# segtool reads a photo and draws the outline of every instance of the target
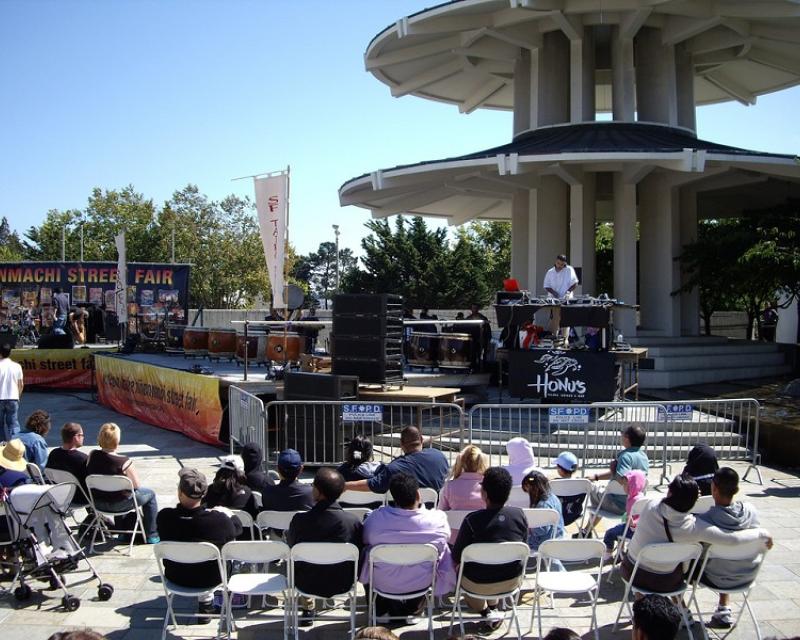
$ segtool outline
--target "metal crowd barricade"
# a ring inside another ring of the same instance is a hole
[[[746,480],[751,470],[755,471],[760,485],[764,483],[759,469],[760,457],[758,446],[760,423],[760,405],[757,400],[749,398],[738,399],[684,400],[678,403],[664,403],[670,427],[663,444],[664,457],[667,462],[685,461],[691,448],[699,443],[706,443],[714,449],[719,461],[745,461],[750,463],[742,479]]]
[[[267,462],[268,449],[267,444],[267,435],[264,404],[258,397],[245,391],[231,384],[229,388],[229,399],[228,408],[230,452],[234,453],[236,446],[241,447],[250,443],[257,443],[262,449],[263,463]]]
[[[464,410],[457,404],[441,403],[362,402],[351,401],[274,401],[266,405],[265,413],[268,450],[274,453],[289,447],[302,452],[306,465],[337,465],[344,461],[347,445],[354,436],[359,435],[369,438],[373,444],[375,461],[387,462],[401,454],[400,433],[405,426],[414,425],[421,430],[427,445],[440,449],[452,465],[464,443]]]
[[[587,467],[606,467],[621,449],[620,431],[632,423],[641,424],[647,433],[645,448],[651,463],[651,468],[660,465],[662,482],[667,475],[667,463],[663,449],[665,439],[664,434],[669,416],[664,406],[658,403],[631,402],[626,403],[562,404],[489,404],[475,405],[469,412],[467,438],[470,442],[479,446],[489,457],[491,465],[507,464],[506,442],[513,437],[523,437],[531,443],[536,466],[542,468],[552,467],[554,459],[563,451],[570,451],[578,457],[582,476]]]

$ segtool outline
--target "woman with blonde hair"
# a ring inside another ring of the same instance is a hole
[[[100,448],[90,452],[87,462],[87,475],[123,475],[131,479],[137,504],[142,509],[143,521],[147,543],[154,544],[160,542],[156,525],[156,519],[158,508],[155,492],[151,489],[142,487],[132,460],[116,452],[121,440],[121,429],[114,423],[105,423],[100,428],[98,436],[98,444]],[[124,513],[133,507],[133,498],[130,491],[101,492],[94,490],[95,504],[103,511]]]
[[[478,446],[470,444],[461,451],[453,467],[452,478],[446,481],[440,493],[439,510],[467,510],[471,511],[486,508],[481,495],[481,482],[488,465],[486,457]]]

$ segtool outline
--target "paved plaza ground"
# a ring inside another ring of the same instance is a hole
[[[112,600],[103,603],[97,599],[97,582],[85,583],[88,572],[80,571],[69,574],[70,591],[82,599],[80,608],[71,614],[60,608],[61,593],[47,591],[35,592],[31,601],[19,603],[7,592],[0,593],[0,626],[3,640],[36,640],[48,638],[55,631],[88,626],[115,640],[135,640],[159,637],[166,605],[151,546],[135,545],[132,558],[125,555],[128,547],[120,545],[104,548],[91,559],[104,581],[116,587]],[[59,427],[67,420],[80,422],[85,429],[87,446],[95,443],[100,423],[114,420],[122,429],[121,453],[134,458],[142,483],[156,490],[159,506],[175,506],[178,470],[181,466],[194,466],[213,476],[215,463],[226,451],[197,443],[181,435],[144,424],[94,403],[89,393],[25,392],[20,412],[22,419],[39,407],[51,413],[54,427],[47,440],[51,446],[59,445]],[[771,531],[775,543],[751,597],[764,637],[786,638],[800,635],[800,478],[794,473],[762,466],[763,484],[743,483],[741,496],[756,505],[763,525]],[[579,601],[558,598],[555,610],[545,610],[544,631],[554,626],[570,626],[588,638],[589,607]],[[610,582],[603,580],[598,611],[601,638],[629,638],[629,625],[612,634],[611,630],[622,594],[621,580],[617,577]],[[280,620],[259,620],[255,612],[243,622],[237,636],[242,640],[282,638],[283,628]],[[330,622],[318,621],[311,630],[300,630],[303,638],[347,638],[348,622],[344,611],[335,611]],[[217,627],[213,625],[182,627],[172,637],[213,638]],[[405,640],[416,640],[428,637],[425,625],[398,628],[394,631]],[[742,623],[728,637],[732,640],[756,637],[746,613]],[[438,611],[435,619],[436,638],[446,638],[450,612]],[[524,631],[530,622],[530,608],[527,600],[521,613]],[[706,592],[700,602],[712,609],[713,597]],[[736,462],[733,466],[743,475],[747,466]],[[467,632],[480,632],[478,625],[469,624]],[[365,625],[366,615],[360,610],[358,622]],[[185,600],[184,609],[194,608],[194,604]],[[695,637],[702,637],[699,627],[695,625]],[[503,636],[505,628],[490,637]]]

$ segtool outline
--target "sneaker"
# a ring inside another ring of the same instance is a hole
[[[504,614],[497,609],[487,608],[481,613],[484,623],[489,629],[493,631],[497,629],[502,625],[504,618]]]
[[[380,614],[376,615],[376,622],[380,625],[386,625],[390,623],[391,622],[391,618],[389,614],[387,613],[383,613],[385,614]]]
[[[300,616],[299,625],[301,627],[309,627],[313,625],[315,614],[314,610],[309,610],[303,609]]]
[[[203,614],[211,614],[215,613],[215,608],[213,602],[200,602],[198,605],[198,614],[201,614],[193,618],[193,623],[199,625],[205,625],[211,623],[211,617]]]
[[[147,538],[146,542],[148,543],[146,544],[157,544],[161,542],[160,536],[156,535],[155,536],[151,536]]]
[[[733,618],[731,609],[726,606],[718,606],[707,625],[710,628],[728,629],[732,627],[733,623]]]
[[[603,554],[602,559],[603,564],[607,564],[613,561],[614,557],[614,552],[606,549]]]

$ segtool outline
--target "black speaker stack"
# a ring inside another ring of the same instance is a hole
[[[401,296],[392,294],[339,294],[334,297],[332,336],[332,373],[336,375],[347,375],[358,376],[360,382],[385,385],[402,383],[403,379],[403,300]]]

